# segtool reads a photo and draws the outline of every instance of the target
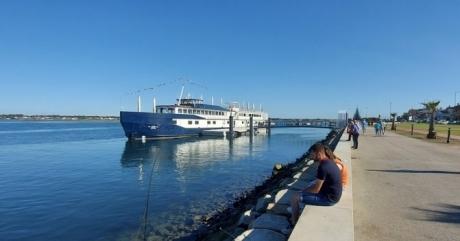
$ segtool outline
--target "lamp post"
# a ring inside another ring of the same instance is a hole
[[[457,104],[457,94],[460,93],[460,91],[456,91],[454,94],[454,106],[458,105]]]
[[[390,112],[388,113],[390,113],[390,117],[391,117],[392,109],[392,102],[389,103]]]

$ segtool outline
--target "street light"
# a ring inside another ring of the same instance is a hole
[[[458,105],[457,104],[457,94],[460,93],[460,91],[456,91],[454,94],[454,106]]]
[[[390,115],[389,117],[391,117],[392,109],[392,102],[389,102],[390,113],[389,111]]]

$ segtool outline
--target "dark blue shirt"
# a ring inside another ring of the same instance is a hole
[[[320,162],[317,173],[317,178],[324,181],[322,186],[319,192],[319,194],[327,198],[333,202],[339,202],[342,192],[342,187],[340,171],[338,167],[334,161],[328,160],[324,160]]]

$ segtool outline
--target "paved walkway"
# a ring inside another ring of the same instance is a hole
[[[446,144],[434,144],[388,132],[384,137],[375,137],[371,134],[361,135],[359,150],[352,150],[353,176],[353,189],[355,240],[359,241],[378,240],[439,240],[460,240],[460,147]]]

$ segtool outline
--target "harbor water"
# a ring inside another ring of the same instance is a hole
[[[251,138],[244,136],[231,141],[221,138],[193,138],[140,142],[127,142],[119,122],[73,121],[49,121],[45,122],[29,121],[5,121],[0,123],[0,240],[32,240],[37,241],[68,240],[134,240],[142,226],[146,199],[149,190],[148,229],[149,240],[172,240],[186,236],[200,227],[202,218],[224,208],[243,192],[259,184],[269,176],[274,164],[291,162],[305,152],[311,144],[324,138],[330,130],[311,128],[287,128],[273,129],[270,136],[263,134]]]

